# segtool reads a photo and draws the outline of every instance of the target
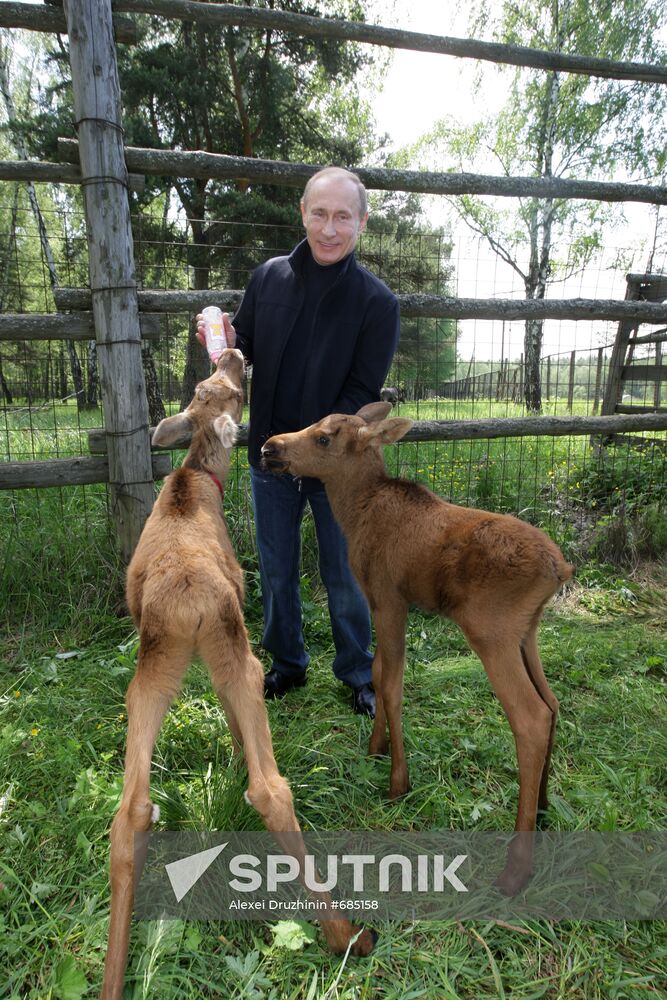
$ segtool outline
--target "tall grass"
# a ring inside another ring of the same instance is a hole
[[[0,939],[1,997],[86,997],[99,988],[108,918],[108,827],[119,798],[126,722],[123,697],[134,666],[137,642],[129,620],[99,610],[88,626],[75,614],[70,629],[61,629],[63,613],[54,607],[56,629],[48,608],[30,625],[31,639],[5,672],[0,697],[0,834],[2,838]],[[133,924],[127,997],[277,997],[460,998],[525,997],[602,998],[664,995],[664,938],[660,924],[587,923],[535,921],[508,926],[494,922],[380,923],[378,947],[369,960],[342,961],[327,954],[313,928],[301,923],[277,930],[271,923]],[[313,659],[308,686],[269,708],[278,765],[293,787],[296,811],[305,827],[320,829],[510,829],[513,821],[517,786],[511,733],[479,666],[454,626],[415,613],[410,619],[406,679],[405,739],[414,790],[400,802],[386,801],[389,762],[365,757],[370,722],[351,714],[348,693],[333,680],[331,639],[322,602],[311,592],[305,632]],[[646,587],[599,570],[583,570],[579,584],[549,612],[541,633],[545,665],[562,708],[553,767],[552,804],[545,822],[552,830],[664,828],[667,808],[660,790],[666,764],[664,688],[667,659],[667,586]],[[154,756],[153,797],[161,805],[163,828],[259,829],[258,816],[242,800],[247,775],[232,755],[229,731],[202,669],[195,665],[160,735]],[[251,601],[246,614],[253,642],[258,642],[262,622]]]

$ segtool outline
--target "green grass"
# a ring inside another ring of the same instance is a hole
[[[87,430],[102,425],[101,410],[97,408],[78,411],[74,400],[67,403],[54,402],[46,404],[9,409],[0,414],[0,461],[27,461],[84,454],[88,453]]]
[[[108,830],[120,793],[125,732],[124,693],[134,667],[136,639],[129,619],[113,612],[117,595],[105,594],[103,582],[76,603],[68,565],[46,597],[34,592],[36,607],[19,638],[13,629],[5,642],[0,712],[1,778],[0,966],[4,969],[0,997],[28,998],[93,996],[100,983],[108,916]],[[451,998],[516,997],[611,998],[664,995],[665,941],[661,925],[530,921],[508,927],[496,922],[379,924],[380,939],[371,959],[342,961],[325,952],[320,935],[297,934],[289,951],[269,923],[186,924],[178,922],[133,924],[127,997],[286,997]],[[387,801],[389,762],[365,757],[370,721],[352,715],[347,694],[329,670],[333,652],[320,592],[304,579],[308,643],[314,659],[308,686],[269,708],[278,765],[291,784],[302,825],[318,829],[509,829],[513,825],[517,788],[512,737],[480,666],[453,625],[415,613],[410,618],[404,735],[414,790],[400,802]],[[541,632],[545,666],[563,707],[555,752],[548,829],[664,829],[667,819],[663,780],[666,768],[664,681],[667,669],[667,580],[639,583],[606,568],[583,567],[576,586],[549,610]],[[153,796],[162,808],[161,828],[261,828],[257,815],[244,802],[245,772],[232,760],[229,733],[202,667],[193,666],[183,692],[163,726],[154,757]],[[246,619],[256,645],[261,625],[255,582],[251,574]]]

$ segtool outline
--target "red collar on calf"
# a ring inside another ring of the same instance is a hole
[[[224,499],[224,489],[222,484],[218,478],[214,474],[209,471],[208,474],[213,481],[217,487],[220,493],[222,499]]]

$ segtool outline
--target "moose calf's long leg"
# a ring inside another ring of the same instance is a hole
[[[526,668],[540,696],[548,706],[552,714],[549,741],[542,773],[538,797],[538,810],[545,810],[548,806],[548,785],[552,750],[554,741],[559,709],[559,704],[558,700],[551,690],[544,672],[539,654],[537,639],[538,622],[531,629],[522,645],[522,654]]]
[[[233,665],[210,646],[208,651],[202,653],[215,679],[215,684],[239,725],[249,777],[247,799],[259,813],[267,829],[274,834],[279,845],[297,861],[302,877],[305,865],[305,847],[294,809],[290,787],[279,771],[275,761],[263,689],[263,671],[261,665],[248,649],[238,649],[238,658]],[[343,953],[356,932],[348,920],[337,918],[332,920],[322,919],[321,926],[330,948],[337,953]],[[356,955],[368,955],[372,950],[375,941],[369,931],[363,930],[351,951]],[[323,893],[317,895],[327,906],[331,901],[329,895]],[[231,652],[227,644],[227,656]]]
[[[222,686],[213,678],[213,686],[222,704],[232,738],[232,750],[235,757],[242,752],[242,740],[241,729],[233,709],[228,699],[225,694]]]
[[[376,608],[373,614],[376,632],[376,637],[382,665],[381,674],[381,696],[388,724],[391,747],[391,768],[389,796],[393,799],[408,792],[410,787],[404,748],[401,722],[405,657],[405,635],[407,616],[407,607],[402,604],[385,605],[381,608]]]
[[[515,895],[530,878],[532,862],[532,836],[520,836],[534,832],[539,790],[549,744],[552,725],[552,712],[534,686],[524,664],[518,640],[505,640],[478,642],[470,639],[471,644],[481,659],[493,688],[506,714],[514,736],[519,768],[519,800],[515,828],[517,835],[510,844],[505,868],[498,880],[498,887],[508,895]]]
[[[376,713],[372,732],[369,743],[369,755],[385,755],[388,749],[387,730],[387,721],[382,694],[382,664],[380,652],[376,649],[372,665],[372,681],[376,696]]]
[[[146,656],[140,649],[136,673],[129,685],[126,698],[128,726],[125,773],[121,804],[112,824],[110,865],[111,907],[109,938],[101,997],[105,1000],[119,1000],[122,995],[124,974],[127,958],[130,922],[134,896],[134,833],[147,831],[152,824],[154,807],[150,799],[150,771],[153,748],[163,719],[178,689],[189,660],[189,651],[182,650],[178,661],[155,648]]]

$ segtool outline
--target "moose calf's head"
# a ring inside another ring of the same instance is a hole
[[[226,450],[232,447],[236,439],[237,425],[241,418],[243,409],[243,395],[242,382],[244,367],[243,355],[236,349],[225,349],[219,357],[215,372],[208,378],[197,385],[193,400],[183,412],[163,419],[156,428],[152,438],[152,445],[160,447],[171,447],[184,446],[191,436],[193,443],[196,437],[202,442],[208,438],[212,452],[219,442]]]
[[[310,476],[318,478],[324,482],[331,481],[341,470],[342,463],[364,455],[364,461],[382,461],[381,446],[395,442],[404,436],[412,425],[413,421],[403,418],[384,419],[391,410],[391,403],[378,402],[365,405],[355,415],[333,414],[298,432],[273,436],[262,447],[262,465],[266,470],[277,473],[288,473],[295,476]]]

